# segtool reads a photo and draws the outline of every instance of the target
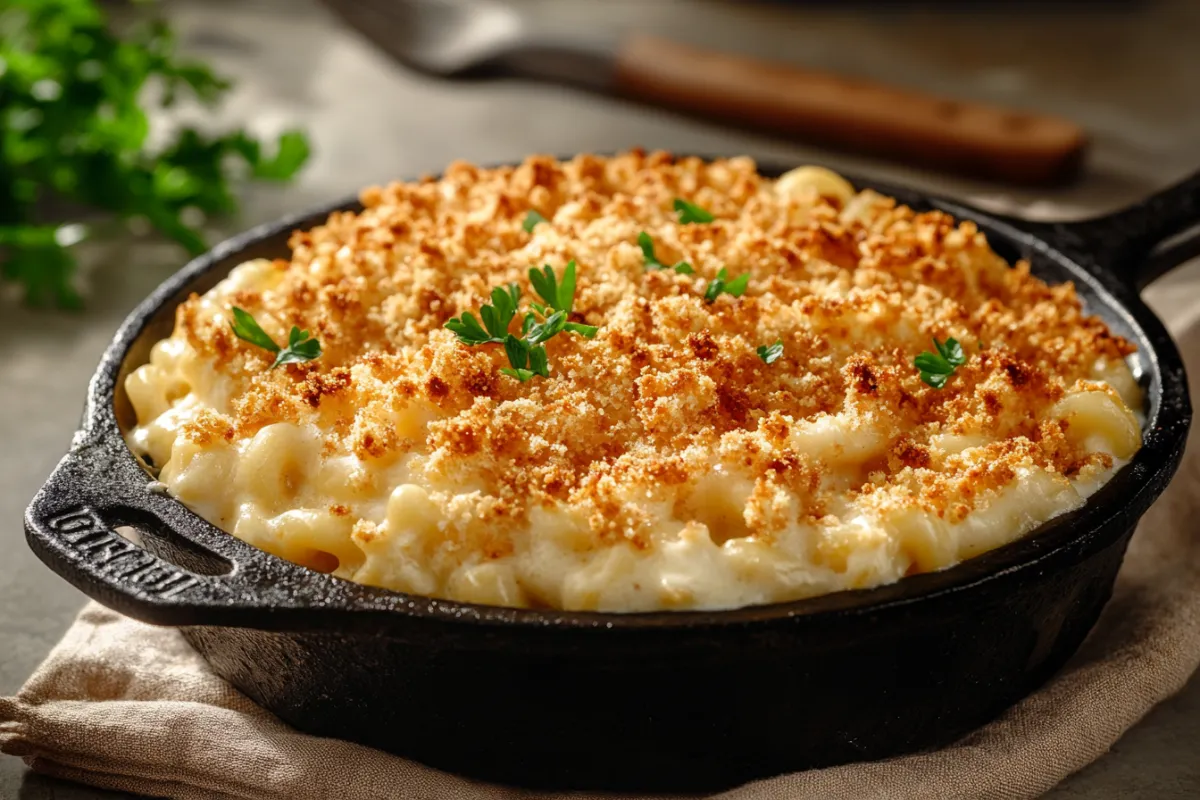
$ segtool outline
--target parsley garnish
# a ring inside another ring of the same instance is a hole
[[[674,199],[674,208],[679,214],[679,224],[700,223],[709,223],[713,222],[715,218],[711,213],[704,209],[681,198]]]
[[[598,327],[568,321],[572,311],[576,286],[576,264],[572,260],[564,270],[561,283],[550,266],[528,270],[531,283],[545,304],[533,302],[529,305],[538,313],[527,312],[522,320],[521,337],[515,336],[507,330],[516,315],[520,299],[520,288],[515,284],[494,288],[491,294],[492,303],[481,306],[482,324],[468,311],[444,324],[463,344],[475,346],[495,342],[504,346],[510,366],[500,371],[524,383],[536,376],[549,377],[548,359],[544,343],[565,330],[590,338],[596,335]]]
[[[548,222],[537,210],[530,210],[527,214],[523,222],[522,226],[525,232],[532,233],[533,229],[540,223]]]
[[[652,238],[644,231],[638,235],[637,241],[643,253],[645,268],[652,270],[672,269],[679,274],[695,274],[690,264],[685,261],[680,261],[674,265],[669,267],[658,260],[655,253],[655,248]]]
[[[27,304],[78,307],[83,303],[74,283],[74,244],[108,225],[85,227],[55,214],[61,207],[90,220],[98,211],[119,221],[142,219],[195,255],[208,249],[203,236],[188,216],[226,214],[238,208],[233,189],[237,176],[281,181],[294,175],[310,154],[306,139],[298,132],[285,133],[270,147],[242,130],[218,134],[185,125],[162,139],[150,136],[150,117],[189,94],[206,107],[217,104],[231,85],[203,64],[179,57],[173,32],[161,20],[134,27],[119,36],[104,17],[108,4],[89,0],[0,0],[0,283],[18,285]]]
[[[296,326],[291,327],[287,348],[282,348],[264,331],[251,314],[238,307],[232,307],[232,313],[234,318],[231,322],[231,327],[236,336],[240,339],[277,355],[270,368],[293,363],[300,363],[314,360],[321,355],[321,345],[308,330],[302,330]]]
[[[783,346],[781,341],[777,340],[775,343],[769,346],[763,345],[758,346],[756,350],[758,357],[765,363],[769,365],[775,362],[783,354]]]
[[[706,302],[713,303],[720,294],[724,293],[736,297],[741,297],[747,289],[750,275],[745,273],[730,281],[726,268],[722,268],[718,273],[717,277],[709,282],[704,295]]]
[[[531,306],[542,316],[546,318],[542,325],[553,331],[543,336],[542,341],[550,338],[562,330],[570,331],[590,338],[596,336],[597,327],[567,321],[572,310],[576,286],[576,263],[573,259],[566,265],[561,283],[557,281],[555,273],[549,265],[544,265],[540,272],[535,268],[531,268],[528,273],[532,286],[545,303],[545,305],[532,301]]]
[[[519,287],[513,282],[506,286],[493,288],[491,295],[492,304],[484,304],[480,309],[483,325],[469,312],[463,313],[460,318],[450,319],[444,326],[450,330],[465,344],[474,345],[489,343],[503,343],[508,334],[508,327],[515,315],[520,294]]]
[[[932,340],[935,346],[936,353],[924,351],[914,359],[914,365],[920,372],[920,377],[923,382],[936,389],[942,389],[957,367],[961,366],[966,362],[966,358],[958,340],[949,337],[944,343],[939,342],[935,336]]]

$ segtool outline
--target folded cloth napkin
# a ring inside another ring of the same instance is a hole
[[[338,799],[492,800],[553,797],[474,782],[358,745],[301,734],[260,708],[215,675],[174,629],[148,626],[123,617],[91,603],[16,697],[0,699],[0,751],[21,756],[37,771],[102,787],[173,798]],[[996,720],[944,750],[782,776],[741,787],[721,795],[728,800],[927,800],[931,798],[1024,798],[1037,796],[1101,755],[1158,702],[1179,690],[1200,663],[1200,537],[1193,531],[1200,514],[1200,448],[1192,446],[1177,479],[1147,515],[1134,538],[1111,600],[1098,625],[1074,659],[1047,685]],[[1200,323],[1178,334],[1193,376],[1200,376]]]

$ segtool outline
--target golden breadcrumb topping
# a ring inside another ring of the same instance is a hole
[[[1022,262],[1010,266],[991,250],[982,232],[939,211],[919,212],[870,191],[848,194],[760,177],[749,157],[713,161],[636,151],[612,157],[530,158],[519,166],[487,169],[457,162],[440,178],[367,189],[359,213],[333,213],[325,224],[291,236],[291,257],[260,265],[254,277],[179,306],[174,340],[204,367],[211,390],[193,376],[174,392],[201,407],[179,423],[176,445],[238,447],[272,424],[289,423],[319,431],[319,460],[357,458],[360,497],[388,497],[388,469],[434,494],[446,522],[432,548],[487,562],[537,547],[536,509],[567,509],[585,526],[570,546],[585,553],[615,545],[648,552],[693,535],[699,522],[717,547],[736,538],[764,544],[803,528],[805,543],[787,547],[836,572],[846,561],[824,546],[822,530],[864,515],[918,512],[949,523],[962,521],[1029,470],[1069,479],[1114,468],[1114,454],[1072,431],[1073,417],[1055,411],[1069,393],[1100,392],[1124,407],[1138,401],[1123,360],[1134,348],[1083,309],[1072,285],[1047,286]],[[509,364],[502,345],[467,346],[444,327],[453,316],[478,311],[494,287],[514,281],[521,288],[523,309],[534,295],[526,272],[545,263],[559,273],[572,259],[578,266],[573,320],[600,328],[594,339],[564,333],[547,342],[551,377],[520,382],[499,372]],[[279,342],[293,325],[312,331],[324,350],[316,361],[271,369],[272,355],[233,336],[228,308],[243,307]],[[923,383],[913,361],[935,338],[959,340],[967,359],[940,390]],[[350,499],[327,503],[359,546],[379,536],[380,508]],[[746,294],[705,301],[705,287],[721,270],[750,276]],[[518,605],[571,605],[533,577],[518,576]],[[695,274],[647,269],[637,237],[647,232],[662,264],[687,261]],[[643,608],[705,605],[702,593],[663,591]],[[716,217],[712,223],[680,224],[675,198],[696,204]],[[779,341],[783,355],[767,365],[755,349]],[[527,233],[522,224],[531,209],[546,219]],[[909,554],[900,573],[922,570],[921,558]],[[429,593],[455,595],[442,578]],[[793,586],[770,599],[813,592]]]

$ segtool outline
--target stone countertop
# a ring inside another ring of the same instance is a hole
[[[1095,144],[1087,175],[1073,186],[1046,193],[954,179],[879,161],[850,157],[709,125],[568,89],[515,82],[449,83],[405,73],[341,25],[313,0],[172,0],[166,4],[186,47],[237,79],[239,86],[215,123],[239,120],[266,134],[300,124],[312,135],[315,157],[300,180],[284,189],[252,187],[240,219],[224,223],[224,233],[353,192],[363,185],[433,171],[458,158],[487,162],[516,159],[530,152],[610,151],[635,145],[705,153],[746,153],[798,163],[813,160],[962,197],[989,208],[1038,218],[1090,216],[1130,202],[1200,166],[1200,5],[1187,1],[925,4],[902,10],[876,3],[803,4],[686,0],[517,0],[541,26],[568,34],[638,27],[692,42],[917,86],[955,96],[1021,105],[1074,117],[1093,133]],[[82,254],[92,289],[88,310],[75,316],[0,305],[0,337],[7,343],[0,373],[0,537],[6,557],[0,560],[0,694],[13,693],[66,628],[84,598],[38,562],[25,547],[19,520],[26,504],[65,449],[77,423],[87,379],[110,336],[133,305],[184,260],[175,247],[155,241],[127,239],[89,245]],[[1156,709],[1103,759],[1067,780],[1050,798],[1181,798],[1200,797],[1200,678]],[[0,757],[0,798],[73,800],[114,795],[33,776],[17,759]],[[1200,270],[1195,262],[1147,290],[1154,307],[1174,320],[1187,318]]]

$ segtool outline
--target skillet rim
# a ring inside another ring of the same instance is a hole
[[[909,606],[972,590],[997,581],[1013,580],[1031,570],[1053,570],[1059,563],[1079,561],[1115,542],[1119,535],[1103,535],[1117,516],[1139,518],[1166,486],[1178,465],[1192,416],[1181,356],[1162,323],[1114,268],[1071,255],[1054,241],[1056,230],[1084,228],[1089,224],[1054,226],[1010,220],[939,196],[849,173],[840,173],[857,187],[875,189],[908,205],[943,209],[959,220],[974,220],[989,237],[997,234],[1023,253],[1054,261],[1061,270],[1088,283],[1111,317],[1119,315],[1134,332],[1152,384],[1142,447],[1133,459],[1079,509],[1048,521],[1019,539],[940,571],[915,575],[878,587],[840,591],[799,600],[729,609],[634,612],[569,611],[488,606],[420,596],[371,587],[312,571],[253,547],[209,523],[173,497],[166,498],[187,526],[164,524],[174,536],[207,550],[186,528],[227,537],[235,573],[215,580],[237,580],[237,573],[253,564],[300,578],[302,603],[239,604],[221,600],[192,606],[197,623],[293,630],[326,629],[325,616],[344,619],[346,615],[500,625],[510,628],[601,629],[693,629],[764,623],[785,618],[820,624],[840,616],[904,611]],[[361,207],[356,196],[261,224],[225,240],[166,279],[127,316],[106,349],[89,384],[82,426],[67,458],[100,444],[141,474],[147,474],[123,438],[115,403],[124,361],[144,330],[175,298],[226,261],[237,263],[238,254],[336,211]],[[761,175],[776,176],[791,168],[774,159],[754,160]],[[155,598],[139,598],[150,605],[171,605]],[[256,596],[261,587],[249,585]]]

